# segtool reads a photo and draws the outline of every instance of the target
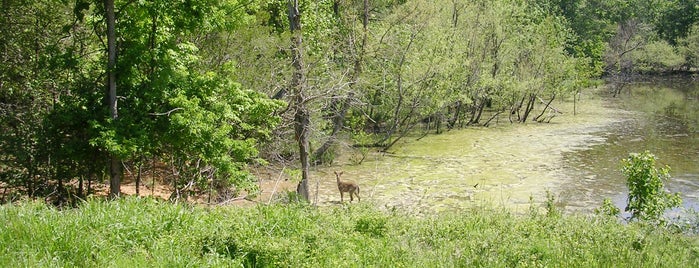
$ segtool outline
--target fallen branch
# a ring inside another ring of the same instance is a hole
[[[551,105],[546,106],[551,109],[557,113],[560,114],[565,114],[559,110]],[[537,96],[537,97],[542,104],[546,104],[546,103],[542,98]],[[548,103],[550,104],[550,102]]]

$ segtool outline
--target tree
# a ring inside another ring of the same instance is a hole
[[[105,17],[107,26],[107,69],[108,103],[110,114],[110,119],[115,122],[118,118],[117,95],[116,66],[116,54],[117,50],[116,45],[116,33],[114,4],[114,0],[104,0]],[[121,165],[121,160],[114,152],[110,152],[110,191],[109,193],[111,197],[118,197],[120,194],[120,186],[122,174]]]
[[[210,60],[195,44],[206,36],[234,30],[248,22],[250,17],[236,0],[199,2],[195,6],[190,2],[148,1],[77,1],[69,3],[58,3],[50,1],[3,1],[3,18],[1,46],[3,60],[0,87],[2,101],[0,123],[11,131],[0,133],[0,171],[2,180],[15,189],[26,190],[29,196],[63,193],[64,182],[79,180],[79,194],[83,193],[83,179],[87,177],[88,185],[103,172],[110,172],[110,195],[119,196],[122,167],[141,167],[146,157],[164,164],[172,174],[166,177],[178,193],[220,189],[235,186],[237,190],[254,190],[254,179],[246,170],[246,164],[257,160],[257,145],[268,137],[280,118],[273,113],[282,103],[270,100],[261,93],[246,89],[234,80],[236,71],[231,60],[221,60],[216,68],[210,70],[203,60]]]
[[[295,138],[298,143],[302,177],[297,187],[297,193],[307,201],[309,200],[309,191],[308,187],[309,173],[309,159],[310,147],[309,149],[310,114],[306,104],[307,100],[305,94],[305,73],[303,59],[303,35],[301,29],[301,16],[298,0],[288,0],[288,16],[291,35],[292,33],[291,42],[292,64],[294,71],[290,87],[292,88],[294,111],[294,120]]]
[[[676,45],[680,39],[687,37],[692,27],[699,19],[699,6],[695,0],[674,0],[672,1],[662,1],[655,5],[659,7],[655,14],[655,19],[649,22],[654,24],[656,31],[661,38],[672,45]]]
[[[8,188],[33,198],[45,196],[63,189],[56,189],[56,180],[50,180],[55,172],[55,161],[47,145],[47,130],[44,123],[46,115],[70,93],[72,81],[77,78],[72,74],[76,62],[69,52],[79,50],[74,46],[77,42],[60,38],[75,33],[78,27],[72,23],[72,9],[65,5],[51,1],[2,1],[0,13],[0,128],[0,181]],[[59,186],[63,181],[57,180]]]
[[[314,152],[312,157],[314,164],[322,164],[325,160],[324,156],[329,149],[337,142],[338,136],[345,124],[346,117],[356,93],[355,92],[359,82],[359,78],[362,72],[362,67],[365,55],[369,31],[369,26],[370,8],[368,0],[363,0],[359,17],[361,21],[360,39],[357,43],[356,37],[357,33],[353,25],[355,18],[350,15],[345,15],[346,12],[352,14],[351,10],[346,11],[340,8],[346,8],[337,1],[335,3],[334,15],[338,18],[340,32],[346,34],[338,34],[343,41],[347,40],[343,45],[348,47],[347,51],[341,52],[348,54],[345,60],[350,61],[349,63],[341,62],[337,65],[351,65],[348,81],[349,92],[344,96],[339,96],[335,95],[331,98],[329,118],[331,119],[332,129],[326,141]],[[351,4],[347,9],[351,9]]]

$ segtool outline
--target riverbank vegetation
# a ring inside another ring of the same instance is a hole
[[[49,198],[59,205],[95,193],[95,186],[109,181],[111,196],[120,195],[120,184],[125,178],[136,183],[136,193],[145,183],[169,186],[171,200],[204,195],[209,203],[257,191],[250,169],[271,162],[300,169],[298,193],[308,198],[308,168],[313,165],[331,164],[341,151],[356,150],[366,154],[367,147],[386,152],[409,133],[439,133],[447,129],[508,123],[547,122],[561,118],[556,101],[575,101],[578,93],[606,77],[615,96],[638,74],[691,71],[697,65],[697,7],[687,1],[463,1],[233,1],[52,1],[2,1],[0,24],[0,184],[3,203],[22,197]]]
[[[319,208],[296,204],[246,207],[206,207],[166,202],[151,198],[128,197],[116,201],[88,200],[74,209],[58,210],[41,202],[24,202],[0,207],[0,265],[7,267],[21,266],[42,267],[148,267],[157,266],[344,267],[388,266],[393,267],[507,267],[524,266],[547,267],[598,267],[603,266],[644,267],[696,267],[699,263],[699,241],[693,236],[687,236],[639,222],[622,224],[612,218],[579,215],[563,216],[534,209],[528,215],[514,215],[506,211],[480,208],[454,213],[417,217],[397,211],[379,211],[369,203]]]

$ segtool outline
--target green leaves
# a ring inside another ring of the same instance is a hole
[[[657,222],[662,222],[662,214],[668,209],[678,207],[682,201],[678,193],[666,193],[662,182],[670,178],[669,171],[669,167],[664,167],[659,169],[655,167],[656,157],[648,151],[638,154],[631,154],[627,159],[623,160],[624,166],[622,169],[623,174],[627,177],[627,184],[629,191],[628,205],[625,210],[632,213],[632,218],[635,219]]]

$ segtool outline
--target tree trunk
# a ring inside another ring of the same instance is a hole
[[[84,175],[80,175],[79,177],[78,188],[76,195],[82,198],[83,197],[84,197],[83,193],[84,187]]]
[[[489,126],[491,121],[496,118],[502,113],[505,111],[503,110],[501,110],[497,112],[490,117],[483,125],[484,127],[488,127]]]
[[[140,196],[140,188],[142,172],[142,167],[143,165],[142,160],[143,162],[142,158],[140,158],[138,164],[137,169],[137,176],[135,182],[135,187],[136,195],[139,196]]]
[[[479,123],[484,109],[486,105],[487,101],[485,98],[481,98],[481,100],[478,106],[477,107],[476,116],[472,124],[477,124]]]
[[[104,2],[106,14],[107,30],[108,58],[107,74],[108,80],[108,91],[110,116],[113,122],[118,119],[117,106],[116,83],[116,40],[115,23],[114,0],[105,0]],[[121,166],[121,162],[118,156],[113,153],[110,153],[110,191],[109,196],[113,198],[120,196],[120,187],[122,171]]]
[[[533,110],[536,98],[536,95],[532,93],[529,95],[529,99],[523,115],[520,121],[521,123],[525,123],[528,117],[530,112]]]
[[[579,90],[576,90],[576,91],[573,96],[573,113],[574,117],[577,113],[577,95],[579,94]]]
[[[470,118],[467,124],[467,125],[471,125],[476,123],[476,115],[479,109],[479,105],[480,106],[477,102],[475,104],[470,106],[470,114],[471,112]]]
[[[297,192],[304,200],[309,201],[309,190],[308,186],[309,176],[309,133],[310,115],[306,105],[306,101],[304,96],[305,82],[305,76],[303,62],[302,37],[299,6],[298,0],[289,0],[288,5],[288,17],[290,24],[290,30],[292,34],[291,41],[292,65],[294,69],[291,85],[294,95],[295,114],[294,115],[295,137],[299,146],[299,155],[301,164],[302,178],[297,187]]]
[[[521,99],[520,102],[514,105],[513,106],[510,112],[510,114],[509,119],[511,123],[513,122],[512,117],[512,115],[517,114],[517,120],[515,121],[520,122],[521,120],[520,111],[525,99],[526,99],[526,94],[524,94]],[[513,98],[514,100],[514,95]]]
[[[452,25],[455,29],[457,27],[458,21],[459,11],[457,6],[457,2],[456,0],[452,0],[453,9],[452,10]]]
[[[556,93],[555,95],[554,93],[552,97],[542,110],[540,114],[534,118],[534,122],[535,121],[539,122],[540,117],[543,116],[543,115],[550,105],[555,98],[556,97]]]
[[[459,99],[459,101],[456,101],[455,104],[453,115],[448,121],[447,127],[449,128],[447,129],[453,129],[455,126],[460,116],[460,114],[462,107],[462,103]]]

